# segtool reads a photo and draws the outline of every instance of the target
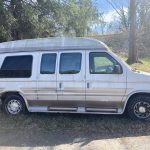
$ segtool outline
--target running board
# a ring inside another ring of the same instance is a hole
[[[55,107],[39,106],[32,106],[28,108],[29,112],[58,112],[62,113],[60,112],[65,113],[89,113],[100,114],[107,113],[105,114],[110,113],[118,113],[118,109],[106,109],[90,108],[81,107],[75,108],[65,108]]]
[[[92,108],[86,108],[86,111],[89,112],[117,112],[118,109],[106,109]]]
[[[62,107],[64,108],[58,107],[48,107],[48,111],[76,111],[78,109],[74,108],[66,108]]]
[[[46,106],[30,106],[32,107],[28,107],[28,111],[31,112],[48,112],[48,107]]]

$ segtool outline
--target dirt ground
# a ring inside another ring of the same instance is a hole
[[[0,111],[0,149],[5,150],[11,150],[15,149],[20,150],[126,150],[130,149],[135,150],[150,150],[150,122],[146,122],[134,121],[130,120],[127,116],[103,115],[96,115],[62,114],[52,114],[34,113],[30,113],[26,115],[15,117],[9,117]]]

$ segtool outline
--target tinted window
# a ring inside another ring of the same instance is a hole
[[[60,59],[60,73],[63,74],[75,74],[80,72],[81,68],[81,57],[82,57],[81,53],[62,53]]]
[[[55,72],[56,58],[56,54],[43,54],[42,57],[41,64],[41,68],[40,73],[43,74],[54,74]]]
[[[3,78],[24,78],[29,77],[31,76],[32,68],[32,58],[33,60],[32,56],[27,55],[25,56],[12,56],[6,57],[2,65],[0,72],[0,77]]]
[[[101,53],[93,52],[95,53],[90,53],[89,61],[90,67],[90,73],[93,74],[114,74],[115,72],[115,65],[120,65],[117,61],[108,54],[106,53]]]

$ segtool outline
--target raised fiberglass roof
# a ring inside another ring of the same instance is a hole
[[[6,53],[21,52],[38,51],[45,51],[62,50],[93,50],[97,49],[102,50],[107,50],[108,48],[104,43],[95,39],[87,38],[68,37],[52,37],[50,38],[46,38],[30,39],[14,41],[12,41],[0,43],[0,53]]]

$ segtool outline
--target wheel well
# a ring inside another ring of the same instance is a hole
[[[1,98],[2,104],[3,102],[6,98],[8,96],[12,95],[16,95],[20,96],[24,99],[20,94],[19,92],[16,91],[12,92],[8,92],[2,93]]]
[[[149,96],[150,98],[150,93],[139,92],[141,93],[136,93],[130,96],[127,102],[126,106],[128,106],[129,102],[129,101],[133,100],[131,99],[137,96]]]

